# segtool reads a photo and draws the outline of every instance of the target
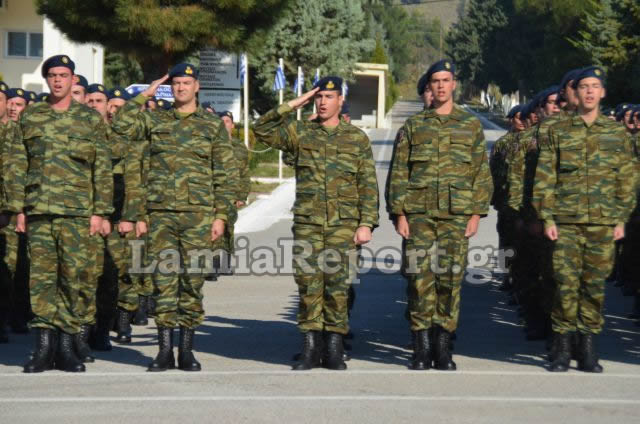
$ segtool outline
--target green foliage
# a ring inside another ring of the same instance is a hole
[[[248,46],[259,45],[291,0],[73,0],[36,0],[37,11],[48,18],[70,39],[77,42],[97,42],[114,51],[136,58],[141,65],[147,79],[163,74],[171,64],[208,45],[226,51],[242,51]]]
[[[272,91],[275,69],[281,56],[285,61],[285,74],[288,78],[289,85],[285,91],[287,98],[293,97],[292,87],[298,66],[302,66],[306,77],[306,88],[310,87],[316,68],[320,68],[321,75],[337,74],[350,79],[357,62],[368,55],[375,46],[375,40],[363,36],[365,25],[365,16],[359,0],[318,0],[311,2],[304,0],[295,0],[293,6],[286,11],[282,18],[268,34],[261,49],[253,51],[252,61],[253,71],[253,106],[263,111],[276,105],[277,96]]]
[[[104,83],[107,87],[121,86],[125,87],[133,83],[139,82],[143,81],[144,76],[141,67],[135,59],[120,53],[116,53],[108,50],[105,55],[104,76],[105,74]]]
[[[388,64],[388,60],[389,61],[382,43],[382,38],[379,33],[376,37],[376,45],[369,59],[369,63],[382,64]]]

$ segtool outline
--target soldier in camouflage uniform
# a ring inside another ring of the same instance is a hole
[[[451,334],[457,329],[459,313],[460,290],[467,261],[468,239],[477,233],[480,217],[487,214],[492,193],[492,185],[483,130],[480,120],[453,103],[453,93],[456,86],[454,64],[448,60],[443,60],[431,66],[427,72],[427,79],[435,97],[432,108],[409,118],[396,137],[386,194],[389,212],[396,217],[396,231],[407,241],[405,262],[410,288],[409,304],[411,329],[414,333],[414,358],[410,368],[417,370],[430,369],[433,360],[435,368],[442,370],[456,370],[450,351]],[[431,349],[431,338],[435,338],[435,353]],[[434,246],[438,250],[430,255]]]
[[[605,279],[613,264],[614,241],[624,238],[624,225],[632,211],[634,200],[634,180],[627,177],[634,174],[631,140],[622,127],[599,114],[600,99],[604,97],[604,73],[599,67],[587,67],[575,79],[571,87],[577,90],[579,106],[575,114],[552,125],[548,133],[549,145],[542,146],[537,167],[533,198],[540,203],[540,216],[543,220],[545,235],[554,242],[553,267],[557,288],[552,314],[552,326],[556,341],[551,371],[568,371],[571,355],[571,332],[579,332],[578,368],[588,372],[603,372],[598,360],[594,337],[602,331],[604,320],[602,315]]]
[[[28,220],[29,247],[31,259],[30,278],[31,305],[35,316],[29,327],[37,329],[37,346],[33,357],[24,367],[25,373],[40,372],[51,368],[54,361],[54,333],[58,332],[58,349],[55,359],[57,368],[73,372],[84,371],[85,367],[73,350],[74,336],[80,331],[81,323],[82,295],[97,257],[98,243],[93,239],[99,237],[103,219],[111,212],[112,189],[110,155],[106,139],[106,125],[98,113],[72,100],[71,89],[75,65],[66,55],[50,57],[42,66],[42,71],[51,92],[48,103],[37,103],[25,111],[20,120],[18,133],[13,143],[12,151],[17,157],[11,171],[13,178],[8,198],[10,210],[18,215],[16,231],[26,233]]]
[[[295,278],[299,292],[298,326],[303,334],[303,347],[299,363],[294,366],[294,370],[305,370],[321,365],[336,370],[347,369],[343,357],[343,336],[349,333],[348,316],[348,289],[353,277],[349,264],[350,253],[356,253],[357,246],[370,242],[373,229],[378,225],[378,190],[374,163],[369,139],[361,130],[339,118],[343,98],[341,94],[342,78],[331,76],[319,80],[311,91],[263,115],[256,123],[254,129],[257,139],[263,143],[290,154],[295,161],[296,179],[296,200],[293,208],[294,218],[293,232],[296,243],[294,247],[294,259]],[[293,111],[305,105],[314,99],[318,114],[317,119],[296,121]],[[323,355],[322,340],[323,331],[325,348]]]
[[[501,251],[505,252],[514,248],[514,229],[516,214],[513,209],[508,207],[508,185],[509,165],[507,161],[507,154],[517,145],[519,134],[525,129],[524,124],[520,119],[522,107],[520,104],[511,109],[507,115],[511,126],[508,133],[503,136],[494,143],[490,156],[489,162],[493,183],[493,193],[490,204],[495,208],[498,213],[496,230],[497,229],[499,240],[499,247]],[[502,290],[511,290],[511,283],[508,273],[503,280]],[[509,266],[507,266],[507,272],[509,272]]]
[[[224,123],[229,135],[234,151],[234,155],[238,169],[238,184],[236,190],[236,198],[235,202],[236,210],[242,207],[246,204],[250,189],[249,160],[248,150],[243,142],[232,135],[235,125],[233,119],[233,115],[229,110],[218,114]],[[221,268],[220,274],[232,274],[231,263],[231,256],[234,252],[234,226],[237,219],[237,212],[230,219],[225,229],[225,236],[217,242],[215,248],[223,251],[220,256]]]
[[[197,68],[189,64],[175,65],[167,76],[152,83],[146,91],[124,105],[117,114],[112,127],[120,135],[130,140],[150,141],[149,171],[146,192],[150,239],[149,258],[160,263],[153,273],[156,302],[156,320],[159,340],[159,353],[149,366],[149,371],[163,371],[175,367],[173,348],[173,329],[180,326],[179,368],[186,371],[199,371],[202,367],[193,354],[194,331],[204,320],[202,296],[206,262],[210,257],[212,243],[224,234],[225,226],[234,207],[235,193],[234,186],[237,176],[233,151],[226,129],[219,118],[205,111],[197,105],[196,94],[199,89]],[[173,110],[140,113],[141,108],[167,78],[171,80],[172,90],[176,100]],[[173,259],[180,259],[166,265],[168,251]]]
[[[73,85],[71,91],[72,98],[78,103],[85,104],[86,100],[86,96],[89,84],[86,78],[79,74],[75,74]]]
[[[0,80],[0,191],[0,229],[0,255],[1,267],[0,284],[0,343],[7,343],[9,339],[6,329],[12,305],[13,278],[17,257],[17,249],[8,249],[10,244],[9,239],[18,237],[15,232],[15,215],[8,212],[8,208],[4,186],[4,182],[9,159],[10,142],[14,137],[17,126],[14,121],[9,119],[7,108],[7,99],[6,92],[10,89],[4,82]]]

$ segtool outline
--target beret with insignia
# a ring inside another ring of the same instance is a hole
[[[68,56],[64,55],[57,55],[49,58],[43,63],[42,68],[42,75],[44,79],[51,68],[58,67],[65,67],[69,69],[73,73],[75,70],[75,64]]]
[[[157,106],[165,110],[169,110],[172,109],[173,105],[172,103],[166,100],[161,99],[157,101]]]
[[[319,91],[342,91],[342,86],[343,82],[342,78],[335,76],[328,76],[321,79],[315,84],[313,88],[319,88]]]
[[[105,95],[106,97],[108,93],[106,89],[103,84],[92,84],[87,87],[87,94],[100,93]]]
[[[74,84],[77,85],[81,86],[85,88],[85,90],[87,89],[89,85],[88,81],[84,76],[77,74],[76,75],[78,82]]]
[[[117,98],[123,99],[123,100],[127,101],[131,99],[131,95],[124,89],[121,87],[116,87],[109,91],[108,96],[109,100]]]
[[[36,93],[31,91],[27,91],[27,93],[30,103],[31,101],[35,102],[37,99]]]
[[[18,97],[23,99],[27,102],[31,101],[30,100],[29,96],[27,91],[24,90],[19,88],[12,88],[10,89],[5,91],[5,96],[6,94],[7,99],[17,98]]]
[[[50,93],[41,93],[37,95],[37,101],[41,102],[45,102],[48,100],[49,94]]]
[[[197,68],[193,65],[188,63],[182,63],[177,65],[170,69],[169,74],[169,78],[171,79],[175,77],[193,77],[194,79],[198,79],[199,72]]]
[[[604,85],[605,78],[605,74],[601,67],[595,66],[590,66],[581,70],[581,72],[577,75],[573,81],[572,86],[575,90],[577,88],[580,81],[587,78],[596,78],[600,80]]]
[[[565,89],[567,85],[571,82],[575,80],[575,78],[579,75],[582,70],[582,68],[578,68],[569,71],[564,75],[559,85],[561,89]]]
[[[427,71],[425,75],[426,80],[425,84],[429,82],[433,74],[439,72],[445,71],[450,72],[454,77],[456,69],[455,65],[452,61],[447,59],[443,59],[431,65]]]
[[[214,112],[215,114],[215,109],[211,103],[212,102],[204,102],[200,104],[203,109],[212,109]]]
[[[3,81],[0,81],[0,92],[5,93],[9,88]]]

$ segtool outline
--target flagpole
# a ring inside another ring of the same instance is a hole
[[[244,56],[245,68],[243,86],[244,84],[244,94],[243,92],[244,100],[244,142],[246,147],[249,148],[249,79],[248,75],[249,71],[248,66],[248,58],[245,52]]]
[[[320,70],[318,67],[316,70],[316,75],[315,80],[319,80]],[[313,114],[315,115],[317,111],[316,110],[316,105],[314,101],[313,104]]]
[[[282,183],[283,179],[283,154],[281,149],[279,153],[278,176],[279,174],[279,183]],[[283,105],[283,89],[279,89],[279,105]],[[279,58],[279,65],[283,72],[284,70],[284,63],[283,58]]]
[[[298,68],[297,81],[298,81],[297,85],[297,89],[296,96],[299,97],[302,95],[302,85],[301,80],[302,68],[300,65]],[[302,112],[301,108],[300,107],[297,111],[297,121],[301,120]]]

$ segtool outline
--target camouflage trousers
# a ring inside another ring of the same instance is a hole
[[[605,293],[605,280],[613,265],[614,246],[612,226],[596,225],[580,225],[558,224],[558,236],[553,253],[553,264],[554,274],[557,285],[552,314],[552,325],[554,332],[562,334],[577,330],[583,333],[600,334],[605,320],[602,315]]]
[[[153,274],[154,290],[154,298],[156,302],[155,321],[158,326],[173,328],[179,327],[195,328],[204,321],[203,298],[202,289],[207,269],[212,267],[211,259],[203,253],[212,253],[211,230],[213,219],[210,213],[150,211],[149,216],[149,261],[157,264]],[[175,263],[172,259],[179,255],[179,269],[168,262]],[[190,269],[193,265],[197,269]]]
[[[92,294],[95,298],[96,282],[90,279],[98,255],[99,235],[89,236],[89,219],[85,217],[35,216],[29,218],[29,250],[31,259],[30,270],[30,292],[32,309],[35,317],[30,323],[31,328],[40,328],[59,329],[70,334],[76,334],[82,324],[80,317],[85,317],[90,303],[87,297]]]
[[[238,217],[237,210],[234,208],[232,212],[229,213],[229,220],[226,225],[224,235],[214,242],[213,246],[214,250],[220,249],[232,255],[235,251],[234,236],[234,226],[236,222]]]
[[[460,290],[467,262],[468,240],[464,235],[469,217],[464,216],[448,219],[430,218],[420,214],[411,214],[407,216],[410,230],[410,236],[406,244],[404,263],[406,276],[408,280],[408,303],[411,331],[426,330],[437,325],[452,333],[458,327],[460,295]],[[441,252],[432,251],[434,247]]]
[[[24,324],[30,320],[29,279],[28,275],[29,261],[27,246],[27,235],[15,233],[15,228],[17,216],[13,215],[10,219],[9,225],[0,230],[0,273],[0,308],[7,317],[10,313],[12,322]]]
[[[293,229],[295,243],[293,248],[295,280],[299,290],[298,327],[302,332],[313,331],[329,331],[345,335],[349,332],[348,315],[348,293],[350,285],[355,277],[355,269],[351,269],[349,265],[350,257],[356,257],[357,249],[353,239],[357,226],[357,220],[347,220],[340,226],[319,225],[295,223]]]

